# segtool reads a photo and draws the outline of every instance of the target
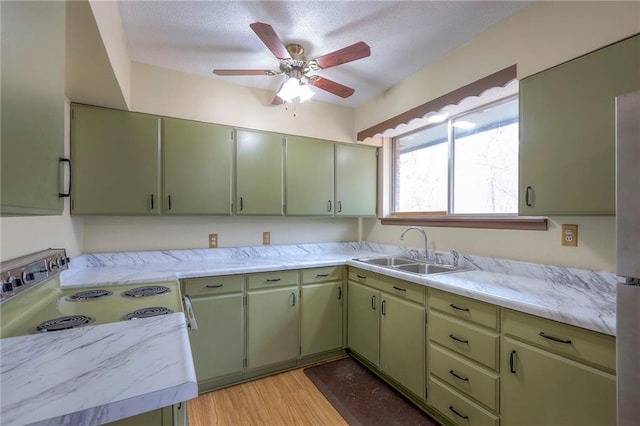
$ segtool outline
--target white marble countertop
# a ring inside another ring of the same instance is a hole
[[[616,277],[610,273],[470,256],[461,256],[459,265],[473,269],[469,271],[434,275],[426,277],[357,262],[352,259],[383,254],[415,256],[416,252],[407,248],[373,243],[329,243],[313,245],[243,247],[224,249],[91,254],[82,256],[71,269],[63,273],[61,280],[64,287],[134,283],[207,276],[227,275],[347,264],[391,276],[524,312],[615,336]],[[445,263],[451,263],[450,253],[438,253],[439,259]]]
[[[184,313],[176,313],[160,317],[91,326],[57,332],[8,338],[0,340],[0,381],[2,388],[0,419],[3,425],[97,425],[188,400],[197,396],[197,383],[192,361]]]

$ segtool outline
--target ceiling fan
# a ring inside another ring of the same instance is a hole
[[[343,98],[351,96],[355,91],[354,89],[318,75],[306,75],[310,72],[332,67],[370,56],[370,48],[365,42],[358,42],[346,47],[316,58],[309,60],[304,56],[304,48],[298,44],[284,44],[269,24],[256,22],[249,26],[279,61],[279,70],[223,69],[214,69],[212,73],[223,76],[260,75],[272,76],[285,75],[289,78],[282,84],[273,100],[272,104],[277,105],[292,99],[287,89],[303,90],[299,95],[301,100],[310,98],[313,94],[304,84],[311,85]]]

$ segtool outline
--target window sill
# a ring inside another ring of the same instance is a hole
[[[530,216],[507,216],[499,217],[477,216],[406,216],[402,216],[379,218],[383,225],[421,226],[434,227],[477,228],[486,229],[532,230],[543,231],[548,230],[548,220],[546,217]]]

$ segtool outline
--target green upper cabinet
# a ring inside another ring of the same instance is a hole
[[[334,144],[328,141],[294,136],[286,136],[286,166],[285,177],[286,199],[286,215],[294,215],[332,216],[334,212]]]
[[[73,183],[72,188],[72,213],[77,214],[149,215],[158,214],[160,210],[160,118],[149,115],[89,106],[74,104],[72,108],[71,141]]]
[[[335,200],[336,204],[335,211],[337,216],[376,216],[377,184],[377,147],[343,144],[335,144]]]
[[[636,36],[524,79],[520,83],[520,172],[519,211],[520,215],[543,214],[615,214],[615,96],[640,89],[640,36]]]
[[[0,3],[1,13],[1,142],[1,191],[2,197],[1,214],[6,215],[48,215],[61,214],[64,206],[63,200],[57,195],[63,190],[61,181],[62,169],[58,159],[64,155],[65,47],[65,2],[4,2]]]
[[[162,150],[163,190],[162,213],[170,215],[204,214],[217,215],[230,215],[232,200],[231,185],[232,169],[232,128],[224,126],[206,123],[168,118],[162,118]]]
[[[236,191],[235,214],[240,215],[283,215],[283,136],[277,134],[244,130],[236,130]]]

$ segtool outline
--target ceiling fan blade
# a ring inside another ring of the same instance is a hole
[[[258,22],[250,24],[251,28],[273,54],[277,59],[291,59],[291,57],[285,46],[271,26],[269,24]]]
[[[253,75],[274,75],[274,71],[268,70],[253,70],[231,69],[214,69],[213,72],[214,74],[222,76],[232,76]]]
[[[352,95],[355,91],[355,89],[348,87],[323,77],[317,76],[313,76],[308,79],[309,84],[343,98],[346,98]]]
[[[319,68],[324,69],[328,68],[370,56],[371,51],[369,46],[363,42],[357,42],[357,43],[319,57],[315,59],[315,62]]]

